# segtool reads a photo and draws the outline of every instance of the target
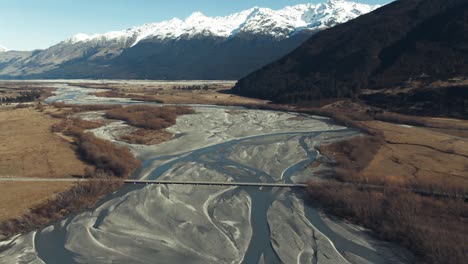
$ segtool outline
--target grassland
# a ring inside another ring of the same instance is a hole
[[[51,126],[55,125],[60,121],[33,107],[19,108],[13,105],[2,105],[0,109],[0,154],[0,177],[5,178],[71,178],[75,176],[82,176],[91,166],[82,161],[77,155],[73,144],[51,131]],[[32,183],[18,182],[0,182],[0,205],[2,209],[0,215],[0,235],[11,235],[5,228],[5,224],[28,214],[31,209],[46,203],[74,186],[73,182],[36,182]]]
[[[51,132],[50,127],[61,121],[51,117],[44,112],[41,112],[33,108],[16,108],[12,106],[0,106],[0,154],[0,177],[34,177],[59,178],[77,176],[83,175],[87,165],[77,157],[74,146],[59,136]]]
[[[436,263],[463,263],[468,257],[468,207],[462,196],[468,191],[468,138],[465,133],[468,127],[468,121],[464,120],[407,116],[382,112],[376,113],[371,109],[348,102],[346,108],[339,104],[331,105],[321,110],[349,125],[361,128],[367,135],[321,147],[321,153],[335,161],[334,181],[324,182],[310,182],[310,196],[314,202],[329,212],[372,229],[380,238],[398,242],[415,252],[421,262]],[[445,194],[451,197],[442,197],[434,194]],[[430,195],[422,196],[419,191]],[[370,185],[382,188],[365,187]],[[353,111],[345,110],[354,107]]]
[[[20,97],[21,103],[13,102],[3,103],[0,107],[0,154],[0,177],[13,179],[13,181],[0,182],[0,205],[2,209],[0,216],[0,239],[19,233],[28,232],[65,215],[91,206],[104,195],[118,188],[122,184],[115,177],[127,177],[139,163],[127,148],[117,146],[105,140],[99,139],[84,130],[98,127],[104,124],[70,117],[75,112],[98,109],[100,110],[112,108],[97,106],[71,107],[62,108],[50,106],[44,106],[39,100],[48,94],[51,89],[42,89],[39,96],[30,97],[33,102],[23,102],[24,96]],[[89,182],[82,183],[64,182],[35,182],[14,181],[15,178],[71,178],[73,177],[85,177],[100,178]],[[16,98],[20,95],[37,93],[26,93],[25,87],[15,83],[13,87],[3,88],[2,98]],[[20,94],[16,89],[21,90]]]
[[[35,182],[31,184],[26,184],[23,182],[0,182],[0,209],[0,222],[16,218],[23,215],[28,212],[30,208],[40,205],[50,199],[53,199],[56,195],[73,187],[74,183],[70,182]]]
[[[103,124],[63,116],[78,111],[77,109],[52,109],[18,108],[9,106],[2,108],[2,112],[5,116],[4,125],[8,129],[8,133],[2,130],[5,140],[2,151],[9,155],[2,155],[0,159],[5,161],[1,163],[9,174],[2,177],[29,177],[60,178],[76,176],[91,178],[99,178],[92,181],[83,183],[27,182],[10,182],[0,183],[0,188],[6,188],[0,194],[0,199],[2,203],[2,217],[0,221],[0,237],[8,237],[18,233],[25,233],[68,214],[92,206],[103,196],[119,187],[122,183],[114,178],[125,178],[140,164],[127,148],[118,146],[108,141],[97,138],[84,130],[98,127]],[[93,109],[99,106],[88,106]],[[9,163],[10,160],[17,163]]]
[[[373,229],[380,238],[401,243],[417,254],[422,262],[437,263],[463,263],[468,257],[468,206],[462,199],[425,196],[410,191],[416,189],[452,195],[466,194],[468,187],[468,121],[446,118],[417,117],[385,112],[352,100],[333,100],[284,106],[268,104],[264,101],[239,97],[222,92],[227,86],[203,89],[192,89],[190,85],[181,88],[167,82],[160,86],[144,83],[140,85],[115,83],[98,85],[90,83],[89,87],[111,89],[111,93],[106,91],[100,96],[122,96],[138,100],[161,101],[168,103],[192,103],[242,105],[253,108],[293,111],[328,116],[345,125],[359,129],[367,135],[321,147],[321,153],[334,160],[335,171],[334,178],[328,182],[310,182],[311,201],[338,216]],[[0,150],[17,149],[19,154],[28,145],[47,140],[50,135],[68,147],[71,152],[80,148],[80,138],[86,128],[91,128],[101,125],[72,119],[62,120],[71,114],[83,111],[106,111],[109,118],[124,120],[140,129],[123,139],[129,142],[143,144],[155,144],[169,139],[171,134],[161,134],[167,126],[173,124],[176,116],[171,113],[167,120],[156,114],[147,116],[154,109],[124,108],[117,106],[92,106],[70,107],[57,104],[58,110],[45,109],[48,114],[57,118],[55,123],[42,120],[39,124],[25,122],[24,126],[14,125],[18,117],[11,116],[10,124],[5,123],[11,132],[0,131],[5,140],[11,138],[30,123],[39,126],[43,123],[54,127],[55,134],[43,130],[45,136],[32,141],[25,136],[10,148],[2,148],[11,143],[3,140]],[[48,204],[55,205],[55,199],[50,203],[41,204],[26,217],[26,222],[14,222],[9,230],[26,230],[17,227],[34,226],[32,218],[48,219],[41,216]],[[91,199],[117,187],[110,184],[103,184],[103,192],[95,190],[90,185],[85,188],[90,190],[81,201],[86,205],[92,204]],[[97,143],[91,138],[92,145],[100,145],[90,153],[107,153],[115,150],[106,143]],[[109,173],[108,163],[102,163],[90,155],[89,162]],[[70,199],[64,213],[81,207]],[[46,116],[41,112],[30,108],[7,111],[29,111]],[[361,184],[370,184],[382,187],[377,189],[366,188]],[[51,190],[47,195],[58,196]],[[51,171],[44,167],[43,171],[47,174]],[[20,161],[14,167],[23,166]],[[114,176],[120,170],[111,171]],[[69,172],[68,177],[77,172]],[[72,159],[78,158],[72,154]],[[95,176],[95,170],[90,175]]]
[[[231,82],[224,82],[220,81],[206,82],[201,81],[197,82],[144,82],[140,84],[124,83],[126,82],[99,84],[101,83],[91,83],[79,84],[85,87],[103,89],[108,89],[94,94],[97,96],[106,97],[115,97],[130,98],[136,100],[170,104],[201,104],[224,105],[259,105],[266,104],[268,101],[244,97],[233,94],[229,90],[235,84]]]

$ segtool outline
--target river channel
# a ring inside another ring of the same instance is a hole
[[[301,189],[260,187],[161,185],[127,185],[98,202],[95,208],[64,218],[42,229],[0,243],[0,263],[7,263],[334,263],[405,263],[409,261],[405,252],[394,245],[374,239],[367,230],[329,217],[309,205],[305,191]],[[358,131],[337,125],[327,118],[302,114],[205,105],[191,105],[196,113],[179,117],[176,124],[167,130],[175,135],[172,140],[153,146],[126,144],[115,139],[121,134],[133,128],[123,122],[111,122],[92,131],[97,136],[129,147],[143,165],[132,177],[151,180],[288,183],[301,183],[313,178],[323,179],[331,169],[324,163],[319,166],[310,166],[316,159],[327,160],[317,151],[319,145],[359,135]],[[79,104],[134,104],[145,103],[122,98],[99,98],[92,95],[93,89],[60,85],[55,94],[46,101]],[[105,118],[101,112],[80,113],[81,118],[93,120]]]

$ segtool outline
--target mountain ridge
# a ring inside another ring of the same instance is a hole
[[[46,49],[27,53],[23,52],[8,52],[0,54],[0,78],[15,79],[20,78],[119,78],[180,79],[184,78],[195,79],[236,79],[276,59],[295,48],[313,34],[325,28],[331,27],[379,7],[340,0],[331,0],[321,4],[305,4],[290,6],[277,10],[256,7],[222,17],[208,17],[199,12],[194,13],[184,20],[176,18],[156,23],[150,23],[123,30],[91,35],[79,34],[58,43]]]
[[[316,4],[301,4],[287,7],[277,10],[261,7],[255,7],[225,16],[221,16],[209,17],[198,11],[193,13],[184,20],[176,18],[155,23],[149,23],[119,31],[111,31],[106,33],[89,35],[80,33],[64,41],[66,43],[73,43],[84,42],[96,40],[111,40],[116,39],[133,40],[132,46],[136,45],[140,41],[149,38],[154,38],[162,40],[167,39],[174,39],[184,37],[188,38],[205,34],[218,37],[231,37],[238,33],[246,33],[257,34],[262,33],[279,38],[284,38],[299,31],[311,28],[326,28],[346,21],[355,17],[371,11],[381,6],[379,5],[369,5],[352,2],[345,0],[329,0],[328,2]],[[274,24],[273,29],[278,28],[285,31],[276,32],[273,30],[265,31],[264,28],[270,29],[266,24]]]
[[[435,16],[444,12],[452,12],[453,6],[465,4],[464,0],[426,0],[400,0],[389,4],[375,11],[348,22],[326,30],[315,35],[289,54],[239,80],[234,90],[245,95],[271,99],[285,93],[305,94],[312,99],[346,96],[351,97],[361,89],[370,89],[389,88],[409,79],[433,72],[436,76],[437,69],[431,69],[431,63],[422,64],[423,55],[418,56],[421,63],[413,65],[411,70],[405,63],[410,63],[408,55],[415,54],[417,50],[425,49],[424,45],[434,45],[441,50],[451,49],[451,44],[440,44],[444,41],[436,40],[430,43],[430,28],[421,28],[420,25]],[[418,33],[428,39],[421,39],[416,48],[416,43],[406,43],[405,39],[417,38]],[[443,62],[443,52],[433,59],[439,63]],[[433,27],[438,30],[435,34],[441,34],[445,29],[441,27]],[[397,71],[404,67],[406,71],[401,77]],[[406,49],[405,57],[400,53],[401,49]],[[437,55],[433,52],[427,51],[428,55]],[[441,66],[438,75],[444,71]],[[310,91],[317,92],[315,96]],[[280,100],[290,100],[284,97]],[[392,70],[393,74],[388,73]]]
[[[317,33],[292,52],[240,79],[232,90],[237,94],[281,102],[304,102],[325,99],[350,98],[363,100],[368,104],[390,110],[409,114],[428,115],[438,115],[467,118],[468,114],[468,86],[466,80],[468,76],[468,2],[464,0],[398,0],[370,13],[343,24]]]

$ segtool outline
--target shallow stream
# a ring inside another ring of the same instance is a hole
[[[0,263],[7,263],[349,263],[407,263],[406,253],[395,246],[375,239],[364,229],[329,218],[305,202],[306,195],[302,189],[214,186],[148,185],[144,186],[128,185],[99,202],[95,208],[63,219],[45,228],[0,243]],[[323,165],[315,167],[310,166],[316,158],[323,158],[317,150],[318,145],[358,135],[357,131],[336,125],[328,118],[270,111],[250,110],[234,107],[191,105],[197,113],[178,117],[176,125],[167,129],[176,135],[172,140],[155,146],[132,145],[115,141],[115,135],[129,127],[121,122],[114,122],[93,131],[97,136],[128,146],[144,165],[133,177],[141,179],[157,179],[172,180],[289,183],[304,182],[331,169]],[[130,104],[144,103],[120,98],[99,98],[88,94],[94,89],[61,86],[48,102],[60,101],[79,104],[107,103]],[[100,116],[100,112],[83,114],[84,118],[92,119]]]

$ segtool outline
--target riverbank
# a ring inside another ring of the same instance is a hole
[[[18,108],[14,105],[2,105],[0,109],[0,176],[9,178],[26,177],[69,178],[76,176],[81,176],[89,165],[86,164],[77,157],[73,145],[51,132],[49,128],[58,121],[33,107],[23,108]],[[0,206],[1,210],[0,223],[9,219],[15,219],[27,213],[29,208],[33,208],[55,197],[59,193],[71,188],[74,184],[66,182],[49,184],[50,183],[30,184],[11,182],[1,182],[0,187]]]
[[[67,179],[98,176],[111,175],[111,169],[122,168],[122,164],[132,163],[132,159],[126,159],[113,167],[103,166],[97,162],[98,155],[91,156],[86,159],[84,155],[95,153],[95,149],[102,149],[103,144],[108,147],[104,151],[108,157],[115,148],[113,144],[85,136],[84,130],[89,123],[83,122],[69,123],[67,127],[70,133],[59,133],[53,129],[60,125],[65,119],[52,117],[50,113],[56,113],[56,109],[49,107],[42,106],[38,108],[35,103],[30,107],[19,108],[14,105],[0,106],[0,123],[2,127],[0,134],[2,139],[0,162],[0,176],[8,178],[44,178]],[[28,232],[68,214],[92,206],[105,195],[117,189],[122,184],[117,181],[104,180],[90,183],[56,182],[1,182],[0,204],[2,209],[0,221],[0,237],[4,239],[16,234]],[[84,146],[94,145],[92,152]],[[120,152],[131,154],[127,149],[121,149]],[[130,171],[124,171],[122,175],[128,175]]]
[[[14,122],[17,126],[9,126],[9,142],[14,144],[19,139],[21,143],[32,142],[33,147],[38,144],[43,147],[47,146],[56,151],[61,147],[56,144],[47,145],[57,139],[72,153],[74,157],[59,155],[62,159],[58,164],[68,166],[66,169],[55,166],[56,160],[46,157],[46,164],[50,170],[61,169],[61,175],[54,175],[59,179],[65,177],[67,170],[71,169],[70,162],[78,161],[85,166],[80,171],[68,176],[102,179],[98,181],[76,183],[66,182],[40,183],[34,182],[22,189],[29,192],[30,196],[36,199],[23,199],[20,207],[11,206],[15,203],[5,204],[0,225],[0,233],[3,239],[19,233],[24,233],[38,228],[47,223],[58,219],[68,214],[91,207],[105,195],[114,191],[121,186],[123,182],[115,181],[114,178],[126,178],[139,166],[139,162],[127,148],[97,137],[92,133],[86,131],[103,126],[105,122],[84,120],[74,116],[79,113],[92,110],[104,110],[106,115],[113,119],[123,119],[149,132],[153,132],[157,135],[163,132],[164,128],[171,126],[179,115],[194,113],[189,107],[167,107],[131,106],[124,108],[120,106],[94,105],[68,106],[61,103],[53,106],[43,107],[39,110],[34,108],[23,108],[11,107],[4,111],[12,116],[15,121],[20,117],[26,116],[33,119],[19,125]],[[13,195],[17,198],[22,196],[19,186],[26,183],[8,182],[1,185],[17,191],[11,192],[3,192],[2,201],[11,201],[7,195]],[[36,177],[46,177],[52,174],[43,172],[39,169],[31,169]],[[22,159],[29,159],[38,155],[34,150],[23,155]],[[25,140],[24,136],[18,137],[18,130],[13,128],[21,128],[22,132],[31,138]],[[32,163],[38,165],[43,163],[37,161]],[[9,125],[7,117],[4,125]],[[17,173],[19,178],[24,174]],[[25,178],[32,177],[27,173]],[[42,153],[43,149],[37,150]],[[149,138],[154,141],[154,137]]]
[[[464,263],[468,257],[467,253],[468,237],[468,206],[463,197],[468,191],[468,138],[466,133],[468,129],[468,121],[464,120],[407,116],[390,113],[376,113],[358,105],[353,105],[356,109],[351,113],[335,105],[330,105],[324,109],[346,117],[351,126],[359,127],[368,132],[365,136],[356,137],[320,147],[321,153],[330,159],[326,162],[335,166],[333,177],[336,182],[310,182],[309,187],[310,196],[317,206],[322,207],[328,212],[357,224],[373,229],[379,238],[397,242],[413,251],[423,261],[431,263]],[[421,190],[425,193],[446,194],[457,198],[422,196],[411,191],[411,189]],[[366,184],[382,186],[382,188],[365,188]]]
[[[105,195],[115,190],[122,184],[118,181],[106,181],[107,177],[114,176],[127,177],[134,168],[136,163],[135,159],[128,149],[115,146],[85,133],[85,130],[98,127],[103,125],[69,117],[69,113],[44,104],[43,100],[52,95],[54,87],[47,85],[43,86],[29,83],[17,82],[7,82],[0,85],[1,98],[0,103],[0,142],[0,177],[11,179],[0,183],[0,205],[1,209],[0,220],[0,239],[4,239],[17,234],[31,231],[71,213],[93,206],[100,199]],[[14,181],[14,179],[34,178],[71,179],[84,177],[100,177],[101,179],[92,183],[68,181],[46,182],[35,182]],[[100,160],[102,157],[111,157],[111,162]],[[122,158],[117,161],[117,156]]]
[[[46,262],[59,260],[63,262],[88,262],[103,257],[110,261],[124,262],[134,258],[150,264],[156,256],[168,262],[194,261],[198,263],[216,262],[221,263],[246,261],[250,263],[265,262],[311,262],[327,258],[332,264],[349,260],[356,262],[388,263],[390,259],[409,264],[411,257],[394,245],[375,240],[364,233],[347,228],[343,223],[327,219],[312,207],[304,206],[304,195],[289,189],[217,186],[164,185],[138,186],[129,185],[112,194],[90,210],[79,211],[49,225],[0,244],[7,248],[0,255],[12,260],[25,249],[29,251],[28,259]],[[73,117],[84,119],[88,122],[70,120],[71,126],[95,127],[94,123],[104,124],[91,130],[97,138],[130,148],[142,162],[143,166],[135,174],[135,178],[153,180],[232,182],[301,183],[319,171],[329,171],[329,166],[309,167],[316,159],[324,159],[316,150],[319,145],[356,135],[358,131],[338,125],[328,118],[282,111],[267,111],[207,105],[193,105],[195,113],[181,116],[166,130],[174,135],[172,140],[153,146],[129,144],[118,139],[133,127],[128,122],[105,119],[106,111],[119,109],[118,103],[133,105],[139,101],[100,98],[90,95],[95,90],[73,87],[57,88],[57,95],[49,98],[48,102],[61,101],[83,104],[100,102],[106,105],[106,109],[87,106],[85,112],[73,112]],[[56,116],[63,117],[69,109],[65,106]],[[120,112],[125,121],[129,118],[127,111]],[[144,125],[139,121],[147,119],[138,118],[130,123]],[[114,254],[117,247],[125,254]]]

